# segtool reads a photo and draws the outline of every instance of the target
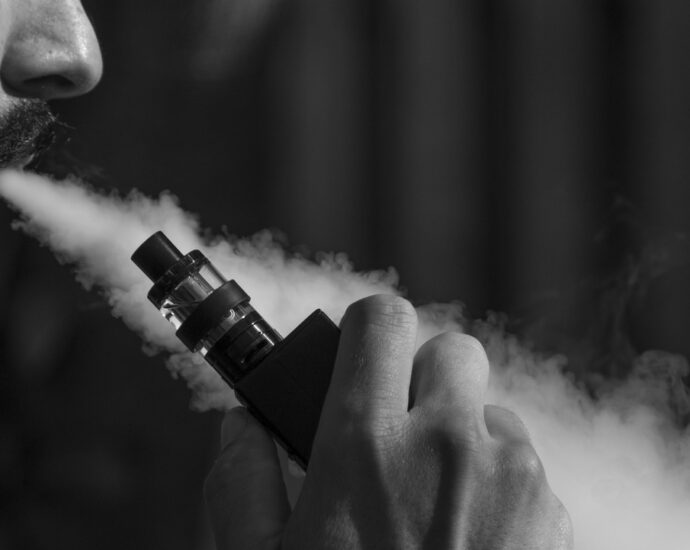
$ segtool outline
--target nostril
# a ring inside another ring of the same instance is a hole
[[[1,14],[5,10],[0,10],[0,27],[7,36],[5,42],[0,47],[0,85],[20,97],[33,97],[46,100],[73,97],[90,91],[99,81],[102,71],[102,59],[96,36],[79,0],[16,0],[17,5],[25,2],[31,5],[31,17],[13,18],[6,23]],[[0,5],[4,5],[5,0],[0,0]],[[15,0],[9,3],[14,5]]]
[[[23,8],[17,12],[23,17],[10,17],[6,22],[3,16],[5,10],[0,9],[0,28],[4,38],[0,47],[0,86],[18,97],[33,97],[44,100],[68,98],[88,92],[98,83],[102,73],[102,57],[95,33],[80,0],[11,0],[10,5],[31,4],[25,16]],[[5,0],[0,0],[0,6],[5,5]]]
[[[77,86],[75,82],[64,76],[57,74],[43,76],[25,79],[23,83],[23,88],[38,97],[48,98],[56,95],[58,96],[69,95]]]

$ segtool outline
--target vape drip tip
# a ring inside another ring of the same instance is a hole
[[[149,299],[161,313],[177,330],[176,335],[192,352],[200,352],[220,373],[232,386],[258,364],[282,338],[249,304],[250,298],[234,280],[228,281],[221,274],[200,251],[194,250],[184,256],[162,232],[157,232],[146,240],[132,255],[132,260],[149,278],[154,284],[148,294]]]

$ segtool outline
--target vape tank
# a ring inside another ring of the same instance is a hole
[[[302,468],[306,469],[325,396],[329,385],[340,333],[334,323],[320,310],[316,310],[284,339],[277,333],[249,303],[250,298],[234,280],[227,281],[200,251],[194,250],[184,256],[162,232],[157,232],[146,240],[132,255],[132,260],[154,283],[147,297],[175,328],[177,337],[193,352],[199,352],[234,390],[238,399],[272,434],[274,438]]]

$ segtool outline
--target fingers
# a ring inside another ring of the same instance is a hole
[[[485,396],[488,382],[489,368],[488,360],[481,344],[473,337],[464,334],[448,332],[431,339],[420,348],[415,357],[410,390],[411,407],[419,407],[431,410],[437,410],[441,408],[452,408],[466,413],[476,419],[482,419]]]
[[[529,443],[530,439],[529,433],[525,425],[519,417],[511,411],[502,407],[487,404],[484,408],[484,416],[486,425],[489,433],[493,438],[504,442]]]
[[[222,451],[205,482],[205,495],[212,526],[215,534],[217,550],[230,550],[236,548],[253,548],[278,549],[284,525],[290,512],[275,445],[270,437],[255,419],[241,406],[227,413],[222,430]]]
[[[417,331],[417,318],[415,310],[409,302],[399,297],[390,295],[377,295],[358,301],[349,307],[341,323],[341,337],[330,388],[324,407],[324,413],[334,408],[342,410],[338,405],[344,405],[347,410],[364,415],[372,415],[406,413],[408,408],[409,385]]]

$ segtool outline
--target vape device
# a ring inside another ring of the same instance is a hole
[[[325,396],[329,386],[340,333],[334,323],[320,310],[316,310],[284,339],[276,332],[250,304],[250,298],[234,280],[227,281],[200,251],[194,250],[184,256],[162,232],[157,232],[146,240],[132,255],[132,260],[154,283],[147,297],[175,328],[177,337],[193,352],[199,352],[234,390],[238,399],[272,434],[274,438],[302,468],[306,469]]]

